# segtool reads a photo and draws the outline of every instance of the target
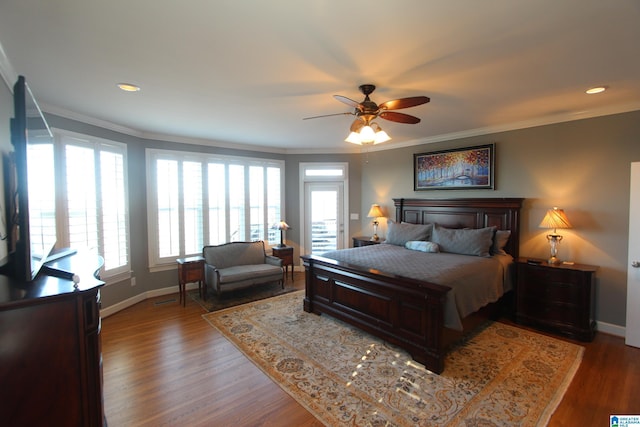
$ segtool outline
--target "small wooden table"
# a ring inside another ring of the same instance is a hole
[[[380,243],[384,240],[371,240],[371,237],[359,236],[355,236],[357,237],[352,237],[353,245],[353,247],[362,247],[364,246],[375,245]]]
[[[192,257],[180,258],[176,260],[178,264],[178,272],[180,301],[184,307],[186,304],[186,283],[198,282],[198,288],[200,297],[204,300],[206,300],[206,289],[204,289],[202,285],[204,280],[204,267],[205,261],[202,256],[194,256]]]
[[[291,275],[292,281],[293,279],[294,270],[293,265],[293,247],[287,246],[280,247],[275,245],[272,249],[272,255],[282,260],[282,264],[285,269],[285,273],[284,277],[286,278],[288,271],[289,264],[292,270]]]

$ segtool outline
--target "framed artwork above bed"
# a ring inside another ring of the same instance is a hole
[[[427,190],[474,189],[494,189],[495,144],[486,144],[486,145],[416,154],[414,154],[414,191]]]

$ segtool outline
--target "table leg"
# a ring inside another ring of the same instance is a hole
[[[186,306],[186,283],[179,281],[179,285],[180,301],[182,303],[183,307]]]

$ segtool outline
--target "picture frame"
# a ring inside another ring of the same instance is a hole
[[[483,145],[424,153],[414,154],[414,191],[432,190],[479,189],[494,189],[495,143]]]

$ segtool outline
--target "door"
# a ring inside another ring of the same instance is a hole
[[[305,225],[304,246],[307,253],[318,254],[331,250],[342,249],[344,245],[344,213],[343,200],[344,186],[343,182],[306,182],[305,187],[305,196],[304,217]]]
[[[640,310],[637,309],[640,307],[640,162],[633,162],[631,166],[630,199],[629,226],[628,269],[627,292],[626,326],[625,341],[628,346],[640,347]]]

